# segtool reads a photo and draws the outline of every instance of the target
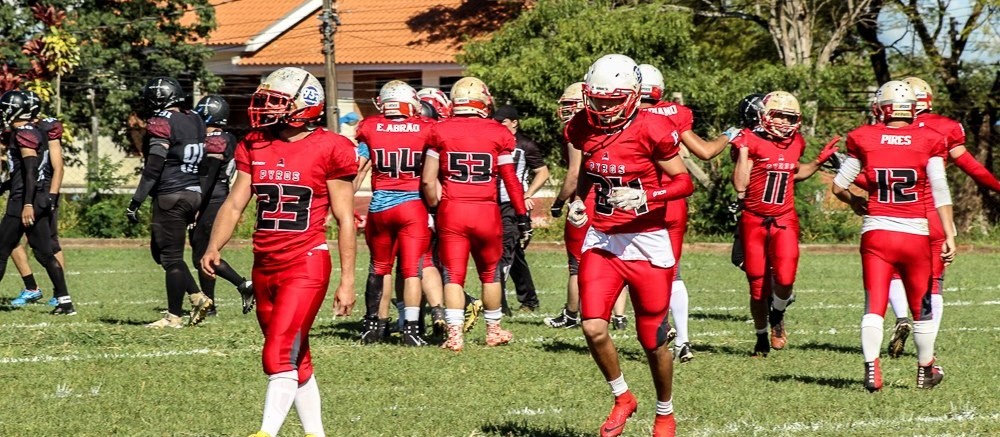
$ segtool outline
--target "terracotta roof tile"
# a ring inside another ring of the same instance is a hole
[[[269,26],[305,3],[305,0],[212,0],[211,4],[215,6],[217,27],[204,42],[209,45],[237,45],[246,44],[250,39],[264,30]]]

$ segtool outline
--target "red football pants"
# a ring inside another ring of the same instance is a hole
[[[252,273],[256,303],[256,314],[265,338],[263,347],[262,360],[264,373],[270,375],[297,369],[299,382],[306,382],[313,375],[308,334],[322,304],[329,284],[332,267],[329,251],[313,249],[288,263],[272,266],[254,265]]]
[[[687,229],[688,211],[688,206],[685,198],[680,200],[670,201],[667,203],[666,220],[666,226],[670,240],[675,262],[674,270],[675,274],[673,280],[681,280],[681,273],[680,262],[684,237]]]
[[[586,224],[581,227],[572,226],[567,219],[564,223],[564,240],[568,263],[569,275],[578,275],[583,243],[590,225]]]
[[[865,314],[876,314],[884,317],[889,294],[889,284],[894,271],[899,271],[902,280],[911,312],[915,321],[931,319],[932,271],[931,255],[927,249],[929,242],[928,236],[883,230],[866,231],[862,236],[860,249],[862,261],[863,281],[866,294]]]
[[[421,259],[428,250],[431,234],[428,225],[427,211],[421,200],[412,200],[387,210],[368,214],[365,230],[366,242],[370,251],[372,269],[376,275],[386,275],[391,273],[394,260],[398,250],[399,261],[403,278],[419,277]]]
[[[466,203],[443,200],[438,209],[437,222],[439,245],[439,257],[443,267],[442,273],[445,284],[456,284],[464,287],[467,267],[470,253],[476,265],[480,280],[484,283],[500,282],[500,275],[497,266],[502,254],[502,227],[498,203]]]
[[[931,259],[932,277],[933,275],[932,290],[932,294],[941,294],[943,287],[943,283],[945,271],[945,266],[944,262],[941,258],[941,252],[942,246],[946,239],[942,223],[936,209],[932,208],[928,211],[927,217],[928,222]],[[899,272],[894,272],[892,279],[901,279]]]
[[[742,233],[745,256],[744,268],[749,282],[751,299],[758,300],[768,297],[764,291],[765,275],[769,272],[773,275],[776,284],[789,287],[794,284],[799,256],[799,225],[797,215],[793,212],[775,217],[762,217],[745,210],[741,216],[739,225]]]
[[[625,261],[610,253],[599,249],[591,249],[582,254],[579,279],[580,287],[580,315],[583,320],[592,319],[609,320],[613,306],[624,286],[628,285],[635,313],[638,338],[643,348],[647,350],[653,350],[665,343],[670,328],[667,316],[671,292],[672,279],[674,275],[673,268],[662,268],[654,266],[647,261]]]

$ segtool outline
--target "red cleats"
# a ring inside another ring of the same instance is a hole
[[[601,426],[600,433],[600,437],[615,437],[622,434],[627,420],[637,411],[637,400],[630,390],[615,398],[615,404],[606,420]]]
[[[675,437],[676,433],[676,422],[673,414],[667,415],[657,415],[654,422],[652,433],[652,437]]]

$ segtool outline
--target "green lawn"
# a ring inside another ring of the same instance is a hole
[[[1000,303],[1000,254],[964,254],[948,273],[943,331],[938,339],[938,355],[947,377],[935,391],[915,390],[915,360],[911,342],[903,359],[883,361],[885,391],[872,396],[863,390],[859,330],[863,299],[857,253],[826,254],[804,251],[797,286],[798,301],[788,311],[789,348],[764,359],[752,359],[753,332],[748,313],[745,277],[728,263],[728,254],[689,253],[683,258],[684,275],[691,293],[691,333],[696,353],[694,361],[676,367],[674,400],[680,436],[813,435],[1000,435],[1000,323],[997,316]],[[253,317],[240,315],[238,295],[231,286],[219,284],[220,315],[197,328],[157,331],[140,326],[156,319],[165,305],[162,273],[144,248],[66,249],[68,281],[80,314],[56,319],[47,315],[48,307],[36,304],[17,311],[0,305],[0,376],[5,394],[0,397],[0,436],[244,436],[258,429],[266,379],[260,369],[261,336]],[[566,277],[565,260],[561,250],[530,253],[543,311],[505,321],[516,337],[509,347],[486,349],[482,324],[467,338],[466,350],[458,355],[435,348],[410,349],[395,345],[360,347],[355,340],[360,314],[349,320],[332,320],[332,292],[312,334],[313,355],[323,400],[326,429],[330,436],[562,436],[595,435],[611,404],[610,392],[588,355],[581,331],[544,328],[540,319],[562,307]],[[627,425],[626,436],[648,436],[654,413],[654,395],[641,349],[631,330],[613,333],[623,356],[625,376],[640,400],[639,414]],[[232,264],[247,274],[251,257],[248,247],[225,253]],[[21,287],[16,270],[9,264],[1,293],[12,298]],[[281,435],[302,435],[293,409]],[[52,288],[41,270],[40,281],[48,299]],[[361,253],[358,266],[367,266],[367,253]],[[358,268],[359,288],[365,272]]]

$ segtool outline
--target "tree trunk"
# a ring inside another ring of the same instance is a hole
[[[878,16],[884,4],[884,0],[873,0],[869,5],[865,12],[861,16],[856,24],[856,29],[859,35],[865,43],[868,49],[870,62],[875,76],[879,85],[881,85],[892,80],[890,68],[887,59],[887,54],[885,46],[878,38]]]

